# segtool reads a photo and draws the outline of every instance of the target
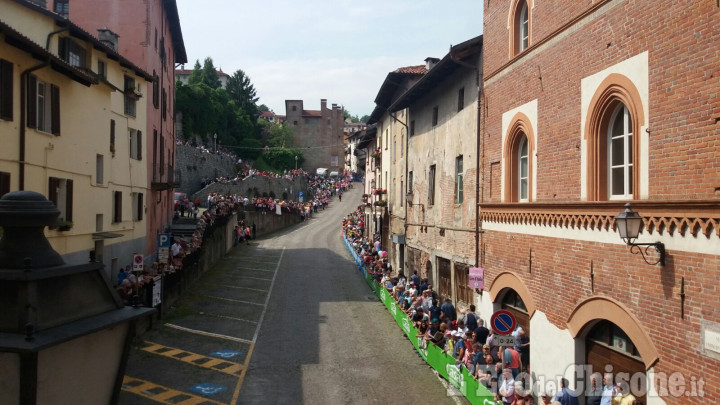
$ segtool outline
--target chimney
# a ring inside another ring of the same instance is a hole
[[[106,27],[102,29],[98,29],[98,38],[100,42],[117,52],[118,50],[118,40],[119,36]]]
[[[432,69],[440,60],[439,58],[429,57],[425,59],[426,64],[426,68],[428,71]]]
[[[325,99],[321,99],[321,111],[325,111],[327,108],[327,100]]]

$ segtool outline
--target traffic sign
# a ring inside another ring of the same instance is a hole
[[[516,327],[516,320],[512,313],[508,311],[504,310],[499,310],[493,314],[490,320],[490,324],[497,335],[510,335]]]
[[[143,266],[143,255],[135,254],[133,260],[133,271],[138,272],[142,272],[144,267]]]
[[[170,241],[170,233],[161,233],[157,235],[158,257],[158,261],[161,263],[167,263],[169,259]]]
[[[500,347],[511,347],[515,346],[515,339],[513,336],[509,336],[493,335],[492,340],[492,342],[493,346]]]

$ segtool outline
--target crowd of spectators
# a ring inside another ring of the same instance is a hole
[[[466,311],[458,311],[449,298],[441,298],[427,278],[420,277],[415,269],[409,276],[400,271],[395,274],[377,234],[371,238],[365,235],[365,209],[360,205],[356,210],[345,217],[342,224],[344,236],[361,260],[366,272],[385,289],[396,302],[399,308],[407,314],[419,332],[417,336],[421,348],[430,344],[435,345],[454,358],[458,369],[464,368],[480,383],[493,393],[497,402],[503,404],[533,404],[532,391],[525,388],[526,380],[521,373],[529,373],[529,355],[530,343],[525,331],[520,326],[512,333],[515,338],[515,347],[496,347],[492,329],[485,326],[484,321],[475,311],[475,305],[469,305]]]

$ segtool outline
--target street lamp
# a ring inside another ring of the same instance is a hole
[[[295,157],[295,170],[297,170],[298,158],[297,154]]]
[[[215,147],[214,145],[215,153],[216,155],[217,153],[217,133],[215,133],[214,135],[214,139]]]
[[[154,313],[152,308],[125,307],[117,294],[111,286],[102,263],[95,262],[92,253],[90,263],[75,265],[66,265],[61,256],[53,249],[43,233],[44,226],[54,225],[60,213],[54,205],[38,192],[16,191],[4,195],[0,200],[0,225],[4,231],[0,244],[0,364],[0,403],[27,405],[36,404],[117,404],[137,319]]]
[[[625,211],[619,213],[615,218],[615,223],[621,238],[627,245],[631,247],[630,251],[634,254],[640,253],[646,263],[652,265],[661,264],[661,266],[665,266],[665,249],[664,244],[660,242],[646,243],[634,243],[638,236],[643,225],[643,218],[638,213],[633,211],[629,202],[625,206]],[[647,256],[649,256],[649,250],[652,246],[659,255],[658,260],[652,263],[647,260]],[[646,248],[639,248],[643,246]]]

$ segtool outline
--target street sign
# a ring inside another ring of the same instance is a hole
[[[484,287],[484,268],[470,267],[469,270],[469,287],[472,289],[477,289],[482,290]]]
[[[144,267],[143,264],[143,255],[135,254],[133,260],[133,271],[138,272],[142,272]]]
[[[495,332],[495,334],[504,336],[512,333],[516,326],[516,320],[512,313],[508,311],[504,310],[500,310],[491,315],[490,323],[492,327]]]
[[[161,233],[157,235],[158,259],[159,263],[167,263],[169,259],[170,241],[170,233]]]
[[[162,276],[157,276],[153,278],[154,282],[152,288],[152,307],[157,307],[162,301]]]
[[[492,342],[494,346],[499,347],[511,347],[515,346],[515,339],[513,336],[509,336],[493,335]]]

